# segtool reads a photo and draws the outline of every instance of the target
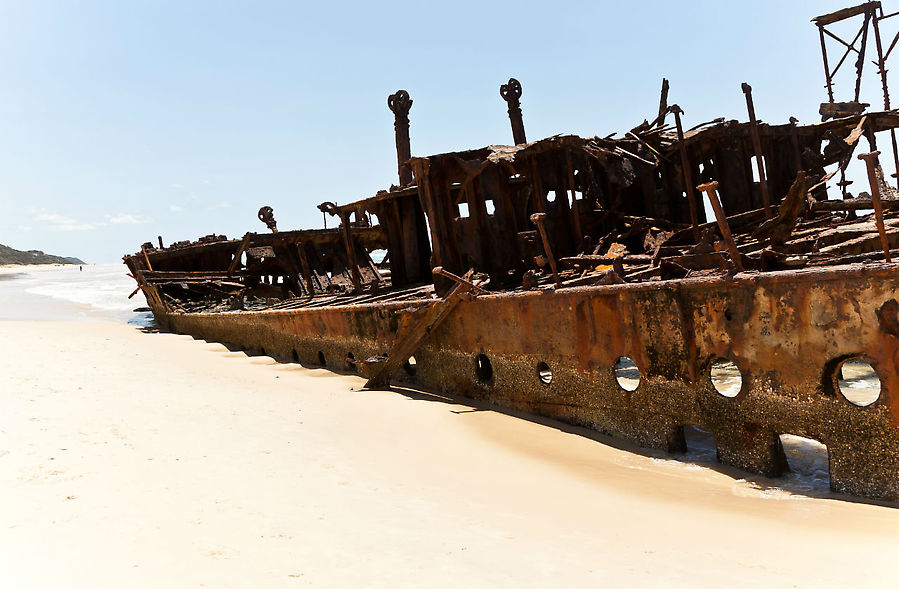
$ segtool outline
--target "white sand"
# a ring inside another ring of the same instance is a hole
[[[357,391],[363,380],[227,351],[223,346],[169,334],[145,334],[121,323],[0,322],[0,587],[423,587],[676,586],[831,587],[896,586],[895,562],[899,549],[899,508],[809,497],[755,487],[734,471],[724,472],[629,452],[565,431],[451,401],[385,392]]]

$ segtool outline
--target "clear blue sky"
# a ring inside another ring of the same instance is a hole
[[[777,124],[794,114],[803,122],[817,121],[817,105],[826,98],[817,34],[811,17],[851,4],[843,1],[669,2],[442,2],[431,7],[423,3],[369,2],[89,1],[0,0],[0,243],[103,262],[116,261],[161,234],[167,243],[215,232],[234,237],[266,229],[254,216],[261,205],[271,205],[282,229],[322,226],[316,204],[326,200],[345,202],[367,197],[397,181],[392,117],[385,97],[402,87],[412,94],[412,152],[421,155],[510,142],[511,134],[498,86],[513,75],[522,81],[524,119],[529,140],[563,132],[592,136],[625,131],[656,112],[661,77],[671,80],[670,100],[683,106],[686,127],[718,116],[746,120],[741,81],[752,84],[759,118]],[[880,107],[879,81],[870,65],[863,97]],[[851,93],[848,78],[836,90]],[[899,19],[883,33],[888,42]],[[886,1],[887,12],[899,9]]]

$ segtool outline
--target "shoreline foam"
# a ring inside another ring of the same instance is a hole
[[[155,326],[151,313],[134,313],[132,309],[143,306],[143,299],[126,299],[134,285],[121,264],[102,264],[98,265],[83,265],[81,270],[75,265],[9,266],[0,269],[0,319],[25,320],[77,320],[81,321],[114,320],[145,326]]]

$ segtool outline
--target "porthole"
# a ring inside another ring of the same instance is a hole
[[[477,378],[481,382],[487,382],[491,380],[493,376],[493,371],[490,359],[484,354],[478,354],[475,359],[475,366]]]
[[[323,351],[318,351],[317,357],[319,365],[322,366],[326,366],[326,359],[324,354]]]
[[[404,364],[404,369],[406,373],[410,376],[416,376],[418,369],[417,362],[414,356],[410,356],[410,357]]]
[[[352,372],[356,372],[357,368],[354,354],[351,352],[349,352],[346,357],[345,362],[345,366],[348,371]]]
[[[553,373],[548,364],[544,362],[540,362],[537,366],[537,374],[539,379],[542,384],[547,385],[551,384],[553,377]]]
[[[743,379],[739,368],[732,360],[720,358],[714,361],[710,369],[710,378],[713,386],[718,393],[724,397],[733,398],[737,396],[741,391],[743,387]]]
[[[873,366],[862,357],[852,357],[839,364],[835,375],[838,389],[842,396],[854,405],[862,407],[869,406],[879,399],[882,386],[880,378]]]
[[[615,365],[615,377],[620,387],[626,391],[631,392],[636,390],[640,384],[641,376],[640,372],[635,362],[629,357],[623,356],[618,358]]]

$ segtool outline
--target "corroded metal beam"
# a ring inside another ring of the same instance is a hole
[[[771,209],[765,165],[758,130],[758,124],[755,113],[751,86],[744,82],[741,87],[745,95],[749,119],[750,128],[757,169],[759,177],[759,184],[764,208],[766,216],[771,217]]]
[[[400,90],[389,96],[387,102],[389,109],[395,114],[395,136],[398,166],[398,174],[400,186],[408,186],[412,181],[412,172],[408,162],[411,157],[411,149],[409,127],[410,127],[409,114],[413,102],[406,90]]]
[[[726,215],[723,209],[718,196],[717,191],[719,183],[716,181],[696,186],[697,190],[706,192],[712,208],[716,217],[719,229],[730,254],[731,259],[737,269],[742,271],[743,267],[738,250],[730,230]]]
[[[524,127],[522,113],[520,106],[520,98],[522,94],[522,88],[520,82],[514,78],[510,78],[508,82],[500,86],[500,95],[508,103],[508,114],[512,129],[514,145],[519,145],[527,142]]]
[[[891,262],[890,249],[889,243],[886,235],[881,198],[879,181],[877,177],[876,169],[878,166],[877,159],[880,154],[879,150],[871,153],[859,154],[858,159],[865,161],[875,215],[875,221],[879,233],[886,262]]]
[[[699,241],[698,222],[698,215],[690,164],[684,141],[684,136],[681,119],[683,111],[679,105],[675,104],[668,109],[675,115],[675,120],[684,186],[687,197],[691,222],[694,236],[694,240]]]

